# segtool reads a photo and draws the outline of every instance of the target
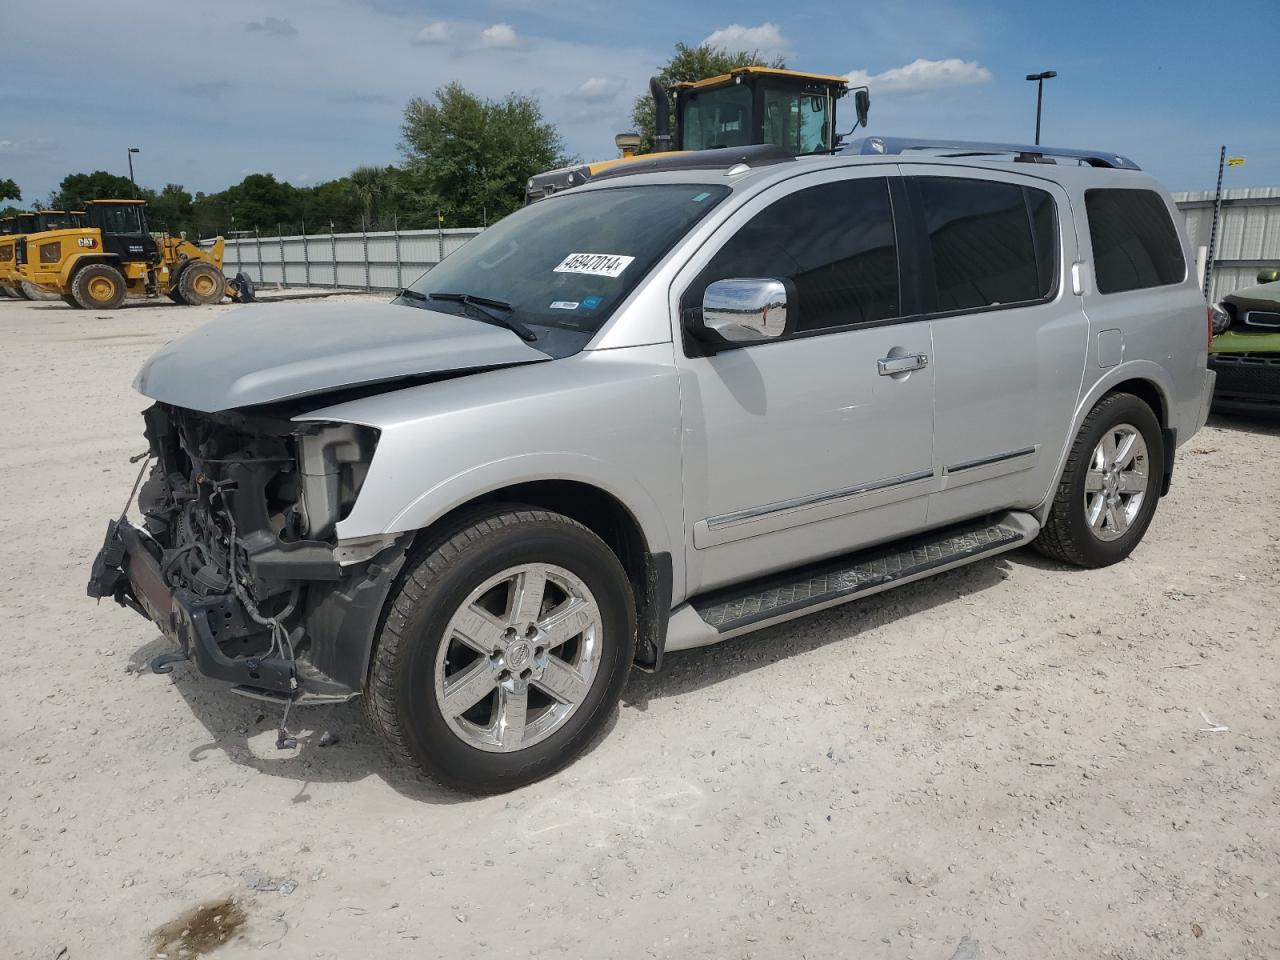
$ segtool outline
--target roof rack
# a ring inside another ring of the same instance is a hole
[[[1056,163],[1059,158],[1101,168],[1140,170],[1138,165],[1126,157],[1108,152],[1023,144],[878,136],[860,138],[843,145],[838,152],[842,155],[899,155],[914,151],[929,152],[948,157],[986,157],[1013,154],[1015,161],[1026,162]]]

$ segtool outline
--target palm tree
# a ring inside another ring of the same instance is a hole
[[[364,216],[365,223],[371,228],[375,226],[380,215],[385,216],[387,206],[393,206],[399,192],[396,172],[393,167],[362,166],[353,170],[347,178],[351,196],[360,207]]]

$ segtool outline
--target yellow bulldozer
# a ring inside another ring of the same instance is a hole
[[[228,295],[237,303],[253,300],[253,284],[242,274],[230,280],[222,272],[224,241],[219,236],[207,248],[181,237],[153,236],[147,228],[144,200],[104,199],[87,202],[84,227],[48,231],[19,238],[15,244],[15,257],[21,279],[58,295],[70,306],[98,310],[119,308],[127,297],[167,296],[178,304],[195,305],[219,303]]]
[[[29,284],[24,284],[17,267],[16,256],[18,238],[40,232],[80,226],[83,222],[84,211],[38,210],[22,212],[0,219],[0,296],[12,297],[22,299],[33,299],[33,293]]]
[[[614,140],[623,156],[614,159],[566,167],[533,176],[526,185],[526,200],[530,203],[598,178],[648,170],[727,165],[735,160],[725,153],[689,155],[691,151],[724,151],[741,155],[744,160],[766,156],[793,156],[833,152],[852,130],[866,125],[870,102],[867,87],[851,88],[847,77],[751,66],[697,82],[683,82],[667,87],[655,76],[648,82],[655,109],[654,153],[638,155],[639,135],[622,133]],[[849,132],[837,133],[836,102],[853,91],[856,121]]]

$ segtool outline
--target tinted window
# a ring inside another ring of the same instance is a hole
[[[733,278],[769,278],[790,280],[794,287],[797,331],[810,331],[900,316],[898,264],[887,180],[879,178],[842,181],[804,189],[783,197],[755,216],[723,246],[686,294],[685,306],[699,307],[705,286],[715,280]]]
[[[1179,239],[1166,205],[1159,195],[1149,190],[1125,189],[1095,189],[1086,191],[1085,197],[1098,291],[1105,294],[1178,283],[1185,278],[1186,268]]]
[[[751,89],[741,84],[708,92],[687,94],[681,126],[684,149],[691,150],[749,145],[752,141],[753,101]]]
[[[932,308],[940,312],[980,309],[994,306],[1037,301],[1052,296],[1057,286],[1057,254],[1056,207],[1051,197],[1044,191],[1008,183],[956,178],[918,178],[916,182],[923,207],[932,258],[936,297]]]
[[[97,223],[102,231],[106,233],[131,235],[144,233],[140,217],[141,211],[141,205],[106,206],[97,207]]]

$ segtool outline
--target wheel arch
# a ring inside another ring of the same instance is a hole
[[[95,264],[106,264],[119,270],[119,257],[112,254],[83,254],[72,259],[63,269],[60,283],[64,291],[69,292],[76,275],[86,267]]]
[[[580,479],[544,478],[510,483],[489,489],[453,506],[433,521],[415,532],[411,551],[424,550],[441,537],[449,535],[479,512],[497,505],[532,506],[564,515],[588,528],[609,546],[627,573],[636,602],[637,626],[636,665],[653,670],[660,666],[670,612],[673,587],[673,572],[670,552],[664,549],[654,550],[636,513],[615,494],[601,486]]]
[[[1051,484],[1042,502],[1033,512],[1039,522],[1044,522],[1052,505],[1054,495],[1061,481],[1071,449],[1087,416],[1102,399],[1113,393],[1130,393],[1142,400],[1152,409],[1160,426],[1164,442],[1163,473],[1161,496],[1167,494],[1171,483],[1176,433],[1170,426],[1171,386],[1168,374],[1163,367],[1150,361],[1132,361],[1110,369],[1091,386],[1077,406],[1066,442],[1061,450]]]

